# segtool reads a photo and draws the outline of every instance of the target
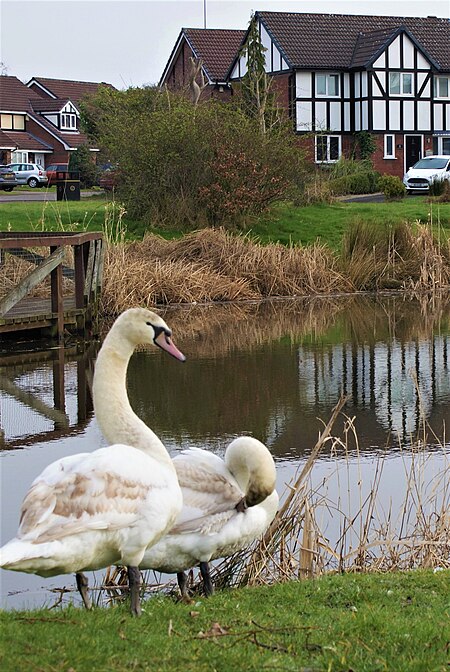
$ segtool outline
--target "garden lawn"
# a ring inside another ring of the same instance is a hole
[[[209,599],[199,598],[190,604],[178,603],[168,597],[155,596],[146,601],[142,618],[133,620],[126,605],[89,611],[72,607],[48,611],[0,612],[0,668],[5,672],[28,670],[59,672],[114,672],[121,670],[175,672],[180,670],[198,672],[242,670],[260,672],[264,670],[348,672],[445,672],[450,662],[450,570],[433,573],[429,570],[403,573],[325,576],[316,580],[223,591]]]
[[[345,203],[341,201],[330,205],[323,204],[300,207],[285,203],[278,204],[251,224],[249,231],[250,235],[258,237],[262,242],[279,241],[285,244],[298,243],[308,245],[317,241],[339,250],[343,234],[353,222],[367,222],[376,226],[404,222],[431,222],[436,231],[450,235],[450,203],[428,203],[426,197],[409,197],[397,202],[368,203],[364,202]],[[0,202],[0,231],[32,231],[37,232],[46,230],[65,231],[98,231],[105,227],[105,222],[110,229],[119,219],[120,205],[98,196],[75,202]],[[141,237],[144,233],[142,224],[127,217],[125,212],[122,220],[127,229],[129,238]],[[182,236],[182,231],[154,230],[151,231],[169,238]]]

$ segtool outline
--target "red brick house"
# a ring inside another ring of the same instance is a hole
[[[450,23],[448,19],[433,17],[402,17],[270,12],[255,12],[262,43],[265,49],[266,71],[271,75],[280,104],[292,120],[294,131],[310,145],[311,155],[317,164],[332,163],[349,153],[358,132],[367,131],[375,138],[376,148],[373,158],[376,169],[399,176],[420,157],[430,153],[450,154]],[[213,45],[215,31],[207,30],[208,51],[203,52],[188,40],[190,29],[183,29],[160,83],[177,87],[176,67],[180,70],[183,59],[183,46],[202,58],[204,70],[208,72],[208,64],[224,47],[219,40]],[[246,59],[237,52],[248,37],[248,31],[238,45],[224,79],[229,89],[246,74]],[[223,59],[230,54],[231,43],[227,41],[227,51],[222,51]],[[201,44],[201,29],[197,29],[195,37]]]
[[[198,59],[201,63],[201,71],[196,78],[198,84],[202,85],[202,77],[205,88],[202,93],[202,98],[216,96],[226,99],[232,92],[232,88],[227,76],[232,62],[235,58],[246,34],[245,30],[200,29],[182,28],[159,82],[159,86],[166,86],[172,90],[188,90],[192,79],[192,64],[191,59]]]
[[[94,83],[34,78],[26,85],[14,76],[0,76],[0,164],[15,162],[25,162],[38,163],[45,167],[53,163],[68,162],[70,153],[76,150],[80,145],[88,143],[87,136],[79,130],[80,113],[78,107],[79,102],[83,96],[97,91],[100,84]],[[93,155],[99,150],[92,146]]]

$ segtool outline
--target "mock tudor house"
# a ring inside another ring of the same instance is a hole
[[[350,152],[357,132],[366,131],[374,135],[376,150],[372,158],[377,171],[400,175],[422,156],[433,153],[450,154],[450,23],[448,19],[433,17],[402,17],[270,12],[261,11],[254,14],[265,51],[266,71],[271,75],[280,106],[290,115],[296,133],[315,145],[311,148],[316,164],[332,163]],[[176,86],[175,70],[180,64],[183,44],[204,61],[204,71],[208,70],[213,48],[203,52],[188,38],[191,28],[183,30],[160,83]],[[246,74],[246,58],[239,53],[248,36],[247,31],[232,60],[224,79],[231,90]],[[209,41],[214,39],[213,31],[205,29]],[[223,48],[223,42],[217,41],[216,50]]]
[[[65,163],[69,161],[70,154],[83,144],[88,144],[88,137],[80,131],[79,124],[80,114],[78,106],[82,96],[97,92],[99,85],[112,86],[107,84],[38,78],[34,78],[26,85],[14,76],[0,76],[0,165],[15,162],[37,163],[45,167],[53,163]],[[91,147],[93,154],[97,151],[96,147]]]

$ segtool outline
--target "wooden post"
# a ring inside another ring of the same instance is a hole
[[[83,248],[83,244],[74,246],[75,293],[75,304],[76,308],[84,308],[84,288],[85,268]]]
[[[62,265],[60,262],[56,268],[51,271],[51,308],[53,314],[57,313],[57,333],[59,342],[63,342],[64,330],[64,310],[63,299],[62,276]],[[55,252],[58,248],[51,245],[50,250],[51,253]]]
[[[65,361],[64,352],[64,347],[59,347],[58,349],[57,357],[53,362],[53,390],[54,404],[55,408],[65,413],[65,376],[64,365]],[[55,423],[55,429],[59,429],[57,423]]]

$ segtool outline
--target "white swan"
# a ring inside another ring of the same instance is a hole
[[[23,502],[17,536],[0,549],[0,568],[38,574],[45,577],[75,572],[77,585],[87,609],[91,607],[84,570],[93,570],[120,563],[128,568],[132,614],[140,614],[139,588],[140,576],[138,568],[146,548],[159,540],[173,524],[182,506],[182,497],[173,463],[161,441],[134,413],[129,403],[126,388],[126,372],[129,360],[136,346],[141,343],[153,343],[183,362],[185,358],[172,342],[170,330],[161,317],[146,309],[136,308],[125,311],[115,322],[104,341],[96,362],[93,386],[94,410],[99,424],[107,439],[111,439],[110,420],[115,417],[122,430],[114,432],[114,441],[121,443],[87,453],[70,456],[53,462],[35,479]]]
[[[176,572],[181,593],[184,598],[187,594],[187,582],[184,571],[199,564],[206,596],[212,594],[213,587],[209,572],[208,561],[226,557],[247,546],[264,533],[277,512],[279,500],[275,487],[276,473],[273,458],[264,444],[252,437],[243,436],[232,441],[227,448],[224,460],[213,454],[204,450],[193,448],[183,451],[173,459],[183,496],[183,508],[174,525],[164,537],[154,545],[147,547],[139,569],[151,569],[168,573]]]

